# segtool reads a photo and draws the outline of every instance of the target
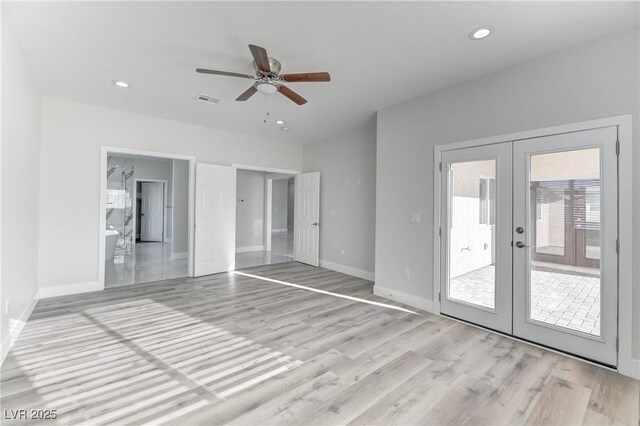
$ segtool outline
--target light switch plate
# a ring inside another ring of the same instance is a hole
[[[410,213],[410,223],[415,224],[420,224],[421,222],[421,217],[420,213],[419,213],[414,212]]]
[[[405,280],[410,280],[411,278],[411,270],[407,268],[405,268],[404,271],[403,276]]]

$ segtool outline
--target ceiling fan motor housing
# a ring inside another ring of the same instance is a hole
[[[267,75],[272,76],[275,78],[280,73],[281,69],[281,63],[277,59],[270,57],[269,58],[269,64],[271,72],[265,75]],[[260,70],[259,69],[255,61],[255,59],[252,63],[252,64],[257,75],[264,75],[266,74]]]

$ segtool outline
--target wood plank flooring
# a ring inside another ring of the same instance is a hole
[[[101,292],[41,300],[3,365],[1,383],[3,417],[18,409],[57,409],[58,418],[49,422],[3,419],[1,424],[169,424],[173,425],[338,424],[443,424],[639,424],[640,382],[601,368],[454,321],[416,310],[372,295],[372,282],[294,262],[246,269],[242,272],[271,280],[230,273],[192,279],[186,278],[109,289]],[[352,297],[344,298],[277,283],[273,279]]]

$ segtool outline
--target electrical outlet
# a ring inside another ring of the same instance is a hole
[[[421,222],[421,217],[420,213],[419,213],[414,212],[410,213],[410,223],[415,224],[420,224]]]
[[[8,315],[9,311],[10,302],[8,298],[5,302],[5,315]]]
[[[407,268],[405,268],[404,271],[404,279],[407,280],[411,279],[411,270]]]
[[[335,209],[331,209],[330,211],[330,215],[331,217],[335,217],[337,213]]]

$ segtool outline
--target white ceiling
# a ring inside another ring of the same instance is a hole
[[[53,96],[263,137],[308,143],[321,140],[372,121],[375,111],[411,98],[638,25],[639,2],[595,2],[279,2],[186,2],[2,2],[3,14],[12,29],[44,94]],[[283,72],[330,71],[331,83],[293,83],[288,85],[310,101],[302,107],[277,94],[266,98],[271,121],[264,125],[265,97],[259,93],[245,103],[233,101],[251,84],[251,80],[196,74],[196,66],[252,74],[249,44],[258,44],[283,63]],[[494,34],[482,41],[470,41],[466,35],[481,24],[494,26]],[[207,105],[193,100],[199,92],[223,99],[218,105]],[[276,119],[285,120],[292,130],[285,134],[272,122]],[[109,82],[114,79],[128,81],[133,87],[120,90]]]

